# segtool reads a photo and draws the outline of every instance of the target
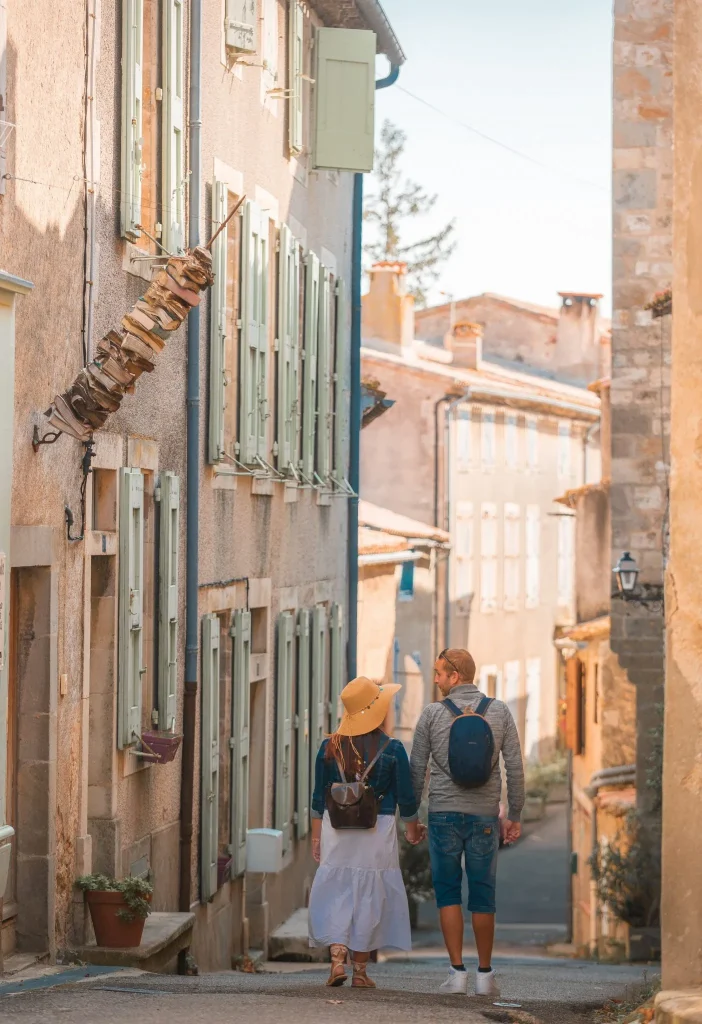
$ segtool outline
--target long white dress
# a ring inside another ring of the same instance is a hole
[[[357,952],[385,949],[412,950],[408,902],[400,868],[395,815],[379,815],[373,830],[334,830],[326,811],[323,818],[321,840],[321,860],[311,890],[309,906],[309,940],[311,946],[344,945]]]

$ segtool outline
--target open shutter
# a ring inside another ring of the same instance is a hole
[[[305,299],[303,353],[304,366],[303,371],[302,447],[302,472],[306,480],[312,481],[314,470],[316,424],[317,358],[319,311],[320,262],[314,253],[309,253],[306,259],[305,276]]]
[[[330,623],[330,639],[331,691],[330,706],[331,728],[333,732],[340,722],[341,714],[341,706],[340,695],[344,685],[343,658],[343,607],[339,604],[333,604],[331,608]]]
[[[291,0],[290,7],[289,68],[289,147],[291,154],[296,155],[303,150],[303,102],[302,77],[304,70],[304,16],[300,0]]]
[[[312,648],[310,736],[312,765],[322,742],[326,729],[327,708],[326,665],[327,635],[327,615],[324,607],[318,606],[313,609],[312,618]]]
[[[217,891],[218,827],[219,787],[219,691],[220,669],[220,621],[216,614],[205,615],[202,624],[202,699],[201,718],[202,722],[201,779],[201,902],[207,902]]]
[[[226,45],[233,50],[252,53],[256,51],[257,45],[257,21],[256,0],[226,0],[226,16],[225,23]]]
[[[212,260],[214,280],[210,295],[210,351],[208,461],[216,464],[223,456],[225,451],[224,434],[224,415],[226,404],[226,359],[227,303],[226,299],[227,277],[227,228],[225,227],[214,241],[212,247]],[[228,202],[228,187],[225,183],[214,180],[212,184],[212,234],[216,231],[226,218]]]
[[[536,608],[540,602],[540,507],[536,505],[528,505],[526,511],[526,608]]]
[[[576,755],[581,753],[581,741],[582,730],[581,726],[582,698],[581,694],[583,665],[577,657],[571,657],[566,662],[566,746]]]
[[[336,483],[341,484],[346,478],[347,474],[346,470],[345,453],[348,437],[347,373],[348,359],[348,334],[346,292],[343,279],[337,279],[336,294],[334,388],[334,436],[333,459],[333,476]]]
[[[481,508],[481,612],[493,612],[497,606],[497,509],[494,503],[483,502]]]
[[[364,30],[332,28],[319,28],[316,35],[317,51],[314,167],[367,172],[373,169],[374,144],[376,33]]]
[[[163,169],[163,245],[171,252],[183,251],[185,238],[184,165],[184,120],[183,116],[184,52],[184,0],[164,0],[163,15],[163,48],[164,86],[162,127],[163,131],[162,159]]]
[[[244,610],[237,610],[234,614],[234,621],[230,632],[233,642],[232,701],[232,734],[230,739],[231,759],[230,811],[231,815],[230,826],[231,840],[230,851],[232,858],[231,877],[237,877],[246,871],[246,847],[248,823],[250,716],[250,664],[251,642],[251,613]]]
[[[174,731],[176,718],[177,676],[179,530],[180,486],[179,477],[172,473],[166,472],[161,475],[159,579],[159,728]]]
[[[143,475],[139,469],[121,468],[120,473],[119,572],[119,643],[118,666],[119,675],[118,726],[118,747],[122,749],[134,743],[141,734],[142,700],[142,677],[145,671],[142,666],[143,624],[143,552],[144,532],[143,503]]]
[[[266,457],[267,385],[268,325],[269,216],[263,214],[255,203],[248,201],[244,204],[241,273],[241,298],[242,330],[240,388],[240,461],[252,465],[257,456]]]
[[[278,470],[284,474],[297,462],[298,400],[299,318],[300,260],[298,243],[287,226],[282,224],[280,231],[279,254],[278,310],[277,367],[277,424],[276,437]]]
[[[298,640],[297,657],[297,674],[296,753],[297,757],[296,812],[296,835],[298,839],[304,838],[309,831],[310,797],[311,792],[310,777],[310,649],[311,615],[309,609],[302,609],[298,615],[297,636]]]
[[[283,832],[283,848],[285,853],[289,848],[291,841],[292,758],[292,710],[295,648],[294,643],[294,616],[290,611],[280,614],[278,621],[276,679],[276,733],[275,827]]]
[[[332,408],[331,335],[330,328],[331,306],[331,290],[330,273],[325,267],[321,267],[319,286],[318,358],[317,385],[317,399],[316,464],[318,477],[326,483],[329,477],[331,468],[331,443],[332,437],[331,424]]]
[[[143,0],[122,0],[123,23],[122,28],[122,102],[121,115],[122,129],[121,152],[121,203],[120,208],[121,234],[134,241],[140,233],[136,226],[141,220],[142,130],[142,74],[143,52]]]

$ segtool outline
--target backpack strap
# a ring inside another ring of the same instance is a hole
[[[387,737],[385,742],[379,749],[376,755],[365,770],[359,782],[364,783],[382,754],[383,754],[391,742],[391,738]]]
[[[484,718],[490,706],[493,702],[494,698],[484,696],[480,702],[477,706],[474,713]]]
[[[462,716],[463,712],[453,701],[448,698],[445,698],[442,703],[457,719]]]

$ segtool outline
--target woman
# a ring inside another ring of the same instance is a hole
[[[353,987],[376,988],[366,972],[370,951],[382,948],[411,949],[409,910],[399,862],[395,816],[398,805],[409,842],[418,843],[424,838],[424,830],[418,821],[418,807],[412,787],[407,753],[400,741],[387,737],[381,728],[398,685],[379,686],[363,676],[350,682],[340,695],[345,711],[337,731],[322,743],[316,759],[315,785],[312,803],[312,842],[314,859],[320,864],[312,887],[309,907],[310,945],[331,947],[332,965],[327,984],[336,988],[347,980],[345,967],[350,950],[353,970]],[[361,781],[365,773],[377,801],[377,822],[373,828],[334,829],[327,809],[333,783]]]

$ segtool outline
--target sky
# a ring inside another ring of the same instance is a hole
[[[558,305],[558,291],[603,292],[603,312],[609,313],[611,284],[610,175],[611,103],[610,99],[612,0],[433,0],[381,0],[408,59],[395,86],[377,93],[377,133],[387,117],[408,135],[403,164],[404,173],[438,196],[435,210],[411,231],[429,232],[456,217],[458,246],[432,296],[434,302],[446,301],[440,290],[458,298],[489,291],[541,304]],[[530,157],[536,164],[519,157],[465,129],[459,121]],[[379,57],[378,71],[384,73],[388,62]]]

